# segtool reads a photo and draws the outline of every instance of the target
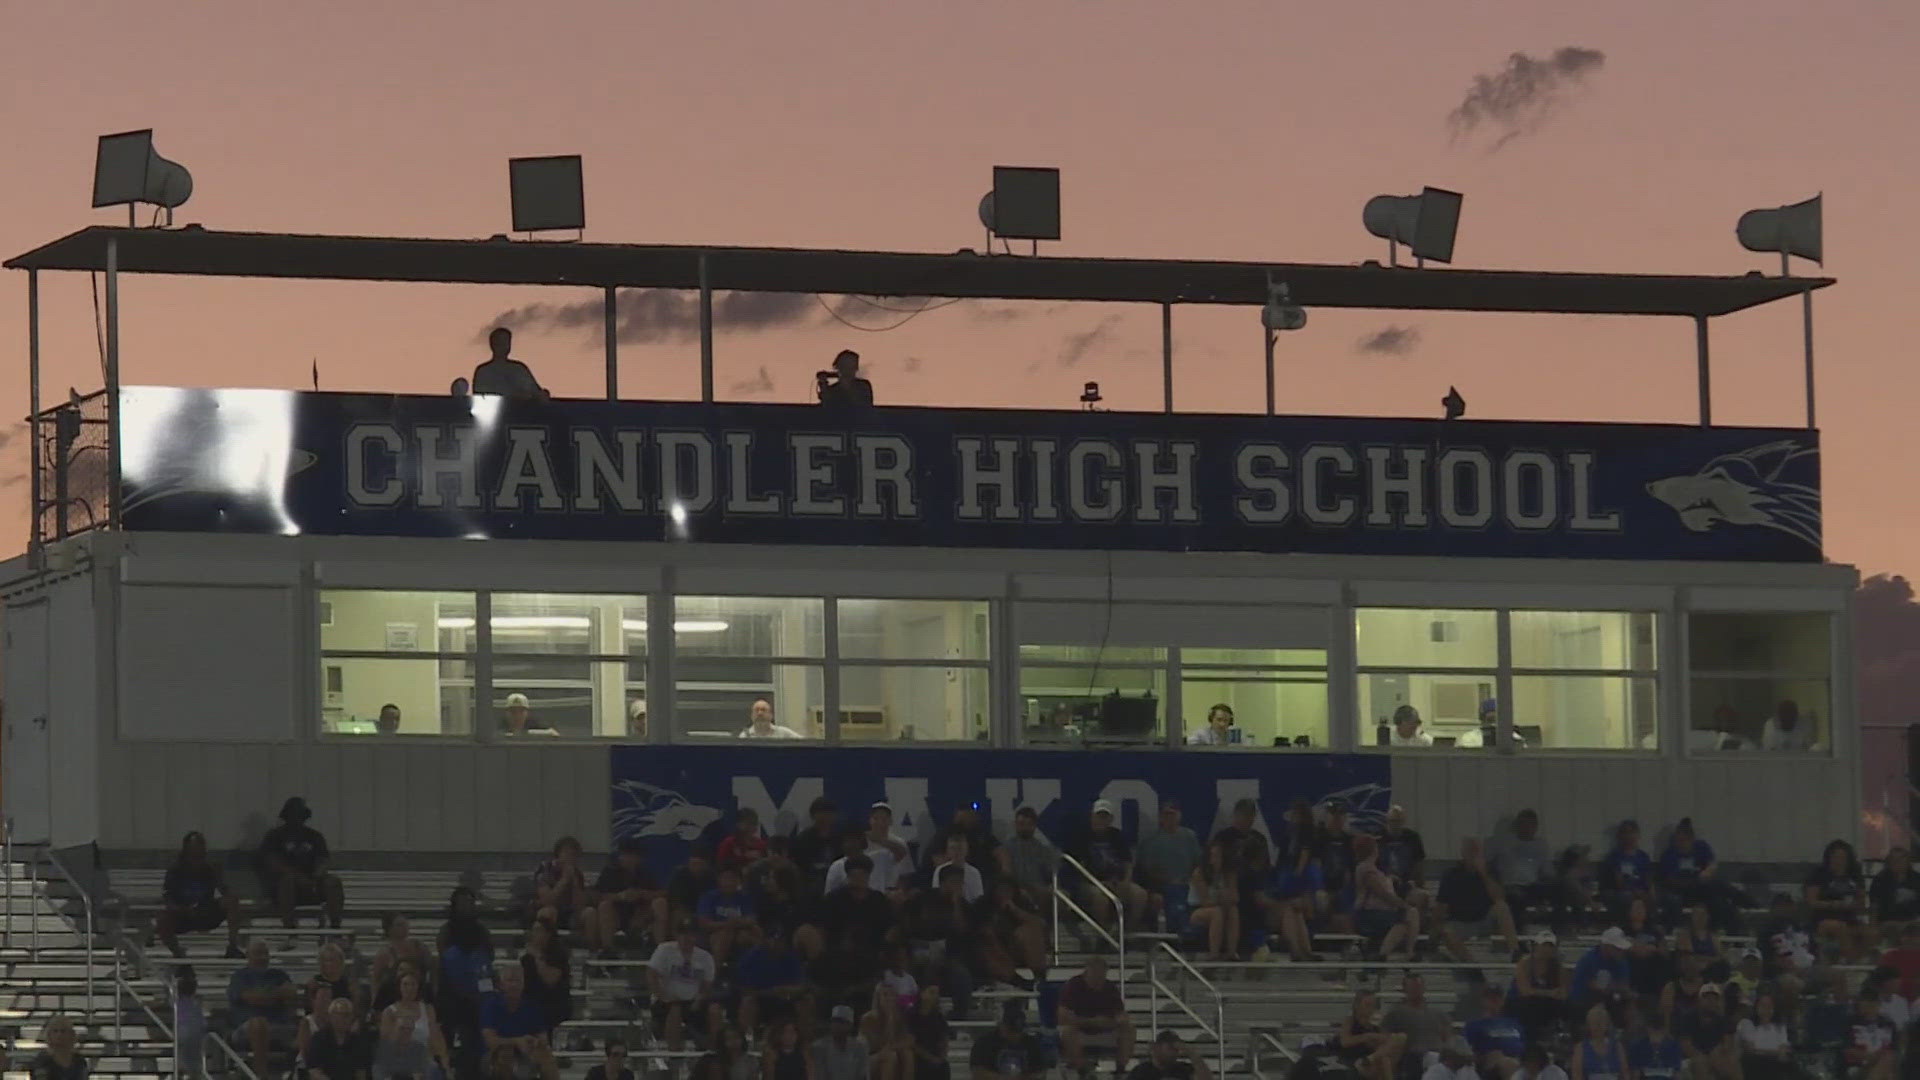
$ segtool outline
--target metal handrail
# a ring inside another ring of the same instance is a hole
[[[237,1068],[247,1080],[261,1080],[246,1061],[221,1035],[210,1029],[207,1033],[207,1040],[222,1053],[228,1066]]]
[[[1103,927],[1068,897],[1064,897],[1056,882],[1054,892],[1056,905],[1055,934],[1055,953],[1059,953],[1059,936],[1058,903],[1064,898],[1074,911],[1100,931],[1115,947],[1118,954],[1116,969],[1116,982],[1124,989],[1127,975],[1126,922],[1126,909],[1115,893],[1111,890],[1074,857],[1064,852],[1058,852],[1058,858],[1096,888],[1112,905],[1116,919],[1116,932],[1108,935]]]
[[[10,816],[0,817],[0,876],[4,877],[5,900],[4,916],[0,918],[0,944],[10,948],[12,943],[14,866],[13,857],[13,820]]]
[[[1217,986],[1167,942],[1161,941],[1157,949],[1149,950],[1148,965],[1148,976],[1150,987],[1150,1022],[1157,1033],[1159,1026],[1158,1016],[1159,994],[1164,991],[1172,1002],[1217,1042],[1218,1075],[1224,1078],[1226,1071],[1226,1019],[1225,998]],[[1178,994],[1161,982],[1155,962],[1162,951],[1213,996],[1216,1014],[1215,1023],[1210,1025],[1193,1010],[1182,994]]]
[[[1264,1075],[1259,1066],[1261,1057],[1258,1051],[1260,1042],[1265,1042],[1278,1052],[1289,1065],[1299,1060],[1300,1055],[1288,1047],[1278,1038],[1270,1032],[1260,1031],[1253,1033],[1253,1038],[1250,1042],[1248,1068],[1256,1077]]]
[[[94,903],[90,893],[84,889],[48,845],[42,852],[46,858],[61,874],[81,899],[85,921],[84,960],[87,982],[86,999],[86,1012],[91,1022],[95,1004],[94,981],[95,977],[94,954],[96,944]],[[121,952],[116,942],[112,947],[114,966],[114,1020],[116,1033],[123,1018],[121,987],[122,981]],[[78,934],[80,929],[65,912],[59,912],[60,917]]]

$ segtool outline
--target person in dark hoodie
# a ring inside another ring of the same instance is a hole
[[[329,851],[324,835],[307,824],[313,814],[303,798],[295,795],[286,801],[279,814],[281,823],[266,834],[261,845],[261,865],[266,895],[272,898],[285,926],[292,927],[297,924],[297,907],[322,904],[330,927],[340,928],[344,906],[344,895],[339,879],[328,871]]]

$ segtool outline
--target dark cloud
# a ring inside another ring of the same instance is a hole
[[[736,396],[756,396],[772,393],[774,386],[768,370],[765,366],[761,366],[754,377],[732,383],[728,387],[729,394]]]
[[[1420,343],[1421,333],[1417,327],[1393,325],[1364,336],[1356,342],[1355,350],[1362,353],[1391,356],[1404,356],[1413,352]]]
[[[1087,331],[1071,335],[1064,340],[1058,359],[1061,366],[1070,368],[1079,364],[1089,353],[1106,344],[1114,337],[1113,333],[1120,321],[1121,316],[1115,314],[1104,317]]]
[[[1484,133],[1493,138],[1488,152],[1497,151],[1515,139],[1535,131],[1556,113],[1568,94],[1604,65],[1605,55],[1599,50],[1570,46],[1559,48],[1542,59],[1518,51],[1510,56],[1502,70],[1476,75],[1463,100],[1449,113],[1448,122],[1455,141]]]
[[[615,316],[616,337],[623,344],[689,340],[699,333],[699,306],[697,293],[663,289],[630,289],[619,291]],[[722,292],[714,294],[714,326],[717,331],[758,331],[816,323],[826,316],[811,294]],[[587,330],[598,340],[604,319],[603,302],[597,299],[561,304],[537,303],[501,312],[476,336],[482,341],[494,326],[505,326],[517,331]]]

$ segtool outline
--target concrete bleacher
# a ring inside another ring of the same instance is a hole
[[[169,1075],[173,1064],[166,976],[175,961],[150,940],[162,875],[156,868],[112,871],[109,890],[96,895],[97,940],[85,943],[75,927],[72,889],[17,874],[9,895],[8,939],[0,949],[0,1035],[16,1046],[15,1069],[36,1050],[40,1026],[57,1011],[74,1017],[96,1072],[134,1078]],[[1347,937],[1320,941],[1332,959],[1312,964],[1269,958],[1241,964],[1202,963],[1170,950],[1167,936],[1135,933],[1127,941],[1124,995],[1144,1048],[1157,1022],[1199,1044],[1231,1075],[1261,1077],[1283,1071],[1302,1035],[1328,1033],[1346,1013],[1354,991],[1364,986],[1393,990],[1405,965],[1360,961]],[[250,934],[267,940],[277,964],[298,982],[313,973],[323,941],[341,942],[361,978],[381,941],[381,920],[391,912],[409,916],[415,937],[430,944],[441,923],[449,893],[457,884],[475,888],[503,955],[514,955],[521,930],[508,909],[518,872],[340,871],[348,905],[341,930],[321,930],[309,911],[298,931],[281,929],[277,918],[250,902]],[[575,1016],[560,1033],[563,1076],[578,1077],[598,1059],[601,1040],[617,1034],[637,1048],[649,1044],[640,1019],[645,988],[638,958],[601,962],[575,952]],[[1480,963],[1424,962],[1432,1005],[1448,1011],[1466,990],[1462,981],[1470,970],[1502,982],[1512,968],[1507,959],[1482,949]],[[222,1004],[225,981],[241,961],[226,959],[224,931],[183,937],[209,1007]],[[982,992],[973,1020],[954,1024],[953,1062],[962,1069],[973,1038],[989,1028],[996,999],[1032,997],[1009,987]],[[1082,967],[1091,947],[1113,952],[1102,934],[1063,932],[1054,977],[1062,980]],[[684,1074],[684,1057],[640,1049],[637,1062],[662,1073]],[[1562,939],[1568,962],[1594,943],[1591,934]],[[125,976],[117,1006],[113,995],[116,942]],[[221,1052],[209,1051],[208,1066],[217,1073],[227,1069]],[[36,949],[22,937],[36,925],[41,935]]]

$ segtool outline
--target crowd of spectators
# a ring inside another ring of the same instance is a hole
[[[316,1080],[447,1075],[553,1078],[580,962],[637,973],[656,1050],[692,1053],[700,1080],[947,1080],[949,1021],[970,1019],[984,987],[1039,992],[1040,1018],[1059,1041],[1046,1051],[1074,1072],[1110,1065],[1151,1079],[1205,1070],[1178,1040],[1141,1042],[1102,957],[1057,983],[1049,923],[1056,882],[1089,918],[1114,930],[1166,932],[1204,961],[1262,959],[1280,950],[1305,963],[1330,946],[1367,958],[1513,967],[1465,994],[1452,1016],[1428,1005],[1424,977],[1410,970],[1391,1009],[1369,992],[1303,1067],[1346,1069],[1376,1080],[1541,1077],[1666,1079],[1684,1066],[1695,1080],[1783,1076],[1817,1053],[1878,1080],[1904,1060],[1910,1002],[1920,983],[1920,875],[1901,851],[1870,881],[1847,843],[1830,844],[1797,895],[1778,895],[1764,915],[1742,918],[1752,900],[1723,874],[1711,846],[1684,818],[1649,852],[1636,822],[1622,822],[1602,855],[1548,843],[1539,814],[1523,809],[1431,882],[1422,837],[1399,807],[1362,827],[1342,801],[1295,802],[1270,838],[1252,799],[1234,804],[1224,826],[1203,840],[1171,799],[1131,838],[1105,800],[1048,838],[1031,808],[1019,809],[1004,840],[967,804],[924,846],[899,835],[889,805],[875,802],[843,822],[839,806],[820,798],[797,835],[767,835],[754,811],[744,808],[660,882],[640,841],[628,840],[592,874],[577,840],[560,838],[509,907],[522,930],[516,944],[497,941],[472,890],[456,889],[431,944],[393,915],[364,973],[334,944],[322,945],[307,981],[295,982],[256,937],[227,987],[222,1030],[264,1076],[285,1056]],[[345,899],[304,801],[294,798],[259,853],[266,906],[291,927],[306,907],[337,927]],[[241,952],[241,908],[194,833],[167,874],[158,938],[177,954],[182,934],[225,928],[230,952]],[[973,1080],[1027,1076],[1037,1065],[1024,995],[973,1043]],[[598,1072],[621,1080],[628,1047],[608,1040]],[[1562,958],[1562,940],[1593,941],[1578,957]],[[1062,872],[1063,853],[1085,872]]]

